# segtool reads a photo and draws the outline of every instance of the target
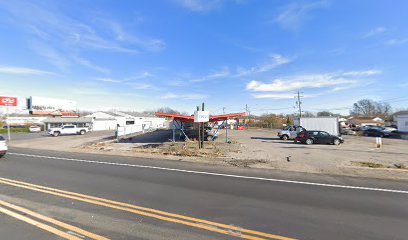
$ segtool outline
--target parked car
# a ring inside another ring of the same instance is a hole
[[[85,127],[78,127],[74,125],[63,125],[62,127],[54,128],[50,128],[47,133],[49,134],[47,135],[51,135],[55,137],[61,135],[78,134],[83,135],[88,132],[89,132],[89,129]]]
[[[383,129],[379,128],[370,128],[368,129],[364,131],[363,130],[363,135],[366,136],[383,137],[389,137],[391,134],[391,132],[384,131]]]
[[[2,127],[4,128],[11,128],[9,129],[16,128],[26,128],[26,126],[24,125],[10,125],[9,127],[6,125]]]
[[[302,127],[300,126],[290,125],[288,126],[287,126],[278,132],[278,137],[282,140],[295,139],[298,134],[299,133],[303,131],[305,131],[306,130]]]
[[[388,132],[392,132],[397,131],[397,128],[391,127],[382,127],[382,129],[381,127],[382,131]]]
[[[37,132],[41,132],[41,127],[36,125],[33,125],[29,127],[29,132],[33,133]]]
[[[7,143],[3,136],[0,136],[0,158],[4,156],[7,153],[8,149]]]
[[[355,135],[357,134],[356,131],[353,130],[349,128],[341,128],[340,133],[343,135]]]
[[[329,144],[340,145],[338,144],[344,143],[344,139],[340,137],[333,135],[330,134],[324,131],[306,131],[299,133],[297,137],[295,138],[295,142],[297,142],[304,143],[309,145],[312,144]]]

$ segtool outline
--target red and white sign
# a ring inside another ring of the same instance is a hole
[[[17,106],[17,98],[11,97],[0,96],[0,106]]]

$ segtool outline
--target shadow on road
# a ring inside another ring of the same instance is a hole
[[[159,130],[157,131],[151,132],[135,136],[120,140],[119,142],[122,143],[159,143],[168,142],[172,137],[172,131],[170,130]]]
[[[281,140],[281,139],[276,137],[272,138],[260,137],[251,137],[251,139],[262,140]]]

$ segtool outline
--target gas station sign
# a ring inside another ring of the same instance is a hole
[[[13,97],[0,96],[0,106],[17,106],[17,98]]]

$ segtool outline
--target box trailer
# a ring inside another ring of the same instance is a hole
[[[295,119],[295,125],[300,126],[301,126],[307,130],[310,131],[314,130],[325,131],[331,134],[336,136],[340,136],[340,127],[338,117],[321,117],[303,118],[303,117],[299,119]]]

